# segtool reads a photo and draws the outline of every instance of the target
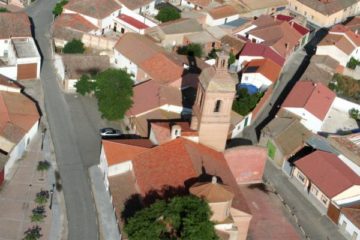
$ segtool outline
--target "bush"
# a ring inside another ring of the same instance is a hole
[[[25,235],[24,240],[37,240],[41,238],[42,236],[41,232],[40,234],[41,228],[38,226],[34,226],[28,229],[24,232]]]
[[[243,116],[245,116],[249,113],[254,109],[261,98],[262,98],[263,94],[264,93],[258,93],[250,95],[247,90],[248,89],[240,89],[238,92],[238,97],[234,100],[232,108],[233,110]]]
[[[56,17],[60,15],[63,11],[63,6],[67,4],[69,2],[66,0],[62,0],[62,1],[56,4],[53,10],[54,11],[52,11],[55,16]]]
[[[202,46],[200,44],[192,43],[191,44],[184,46],[180,47],[177,52],[178,52],[178,54],[191,56],[200,57],[198,58],[202,57],[203,52],[202,50]]]
[[[49,169],[50,165],[50,163],[46,160],[42,161],[39,161],[38,163],[37,170],[40,171],[45,171]]]
[[[235,63],[236,59],[235,55],[231,52],[229,54],[228,64],[231,65],[234,63]]]
[[[6,8],[0,7],[0,13],[3,12],[8,12],[10,11]]]
[[[42,222],[45,217],[46,217],[45,213],[45,209],[44,206],[38,206],[32,210],[32,214],[31,219],[32,222]]]
[[[353,108],[349,110],[349,116],[352,118],[356,120],[360,120],[360,110]]]
[[[167,22],[173,20],[179,19],[181,16],[180,14],[175,8],[171,7],[165,7],[160,9],[158,14],[154,17],[158,20],[162,22]]]
[[[49,191],[41,190],[40,192],[36,194],[35,202],[40,205],[45,205],[47,202],[49,198]]]
[[[80,53],[84,53],[85,50],[84,45],[81,41],[82,40],[74,39],[73,40],[69,42],[65,45],[63,49],[63,53],[74,54]]]
[[[341,96],[357,103],[360,103],[360,81],[347,76],[346,76],[339,74],[335,74],[329,86],[330,89],[337,93],[337,95]]]
[[[90,79],[90,76],[86,75],[82,75],[79,81],[77,81],[75,85],[76,91],[78,93],[82,95],[85,95],[94,91],[95,89],[95,82]]]
[[[351,69],[355,69],[356,67],[356,66],[360,65],[360,61],[359,61],[356,59],[352,57],[351,58],[347,64],[346,67],[350,68]]]

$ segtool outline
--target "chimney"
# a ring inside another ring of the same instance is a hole
[[[294,26],[294,22],[292,20],[290,24],[291,24],[291,28],[292,27]]]
[[[217,178],[218,177],[214,176],[212,178],[212,184],[216,184],[217,182]]]
[[[171,140],[175,139],[181,136],[181,126],[175,124],[175,126],[174,124],[171,128]]]
[[[356,36],[358,33],[358,29],[356,29],[355,32]]]

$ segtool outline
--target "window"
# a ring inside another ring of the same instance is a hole
[[[225,18],[224,24],[225,23],[227,23],[228,19],[229,18]]]
[[[324,195],[322,195],[321,200],[325,206],[327,204],[328,200]]]
[[[213,43],[211,45],[213,49],[215,46],[215,42],[211,42]]]
[[[344,220],[341,225],[341,229],[344,231],[345,231],[347,224]]]
[[[318,196],[317,195],[319,191],[316,187],[312,186],[311,191],[311,192],[314,196]]]
[[[214,111],[215,112],[220,112],[221,104],[221,100],[217,100],[215,104]]]
[[[297,177],[303,184],[305,182],[305,178],[303,174],[300,172],[297,173]]]
[[[8,40],[3,41],[6,43],[8,43]]]
[[[295,8],[296,12],[298,9],[296,5]]]

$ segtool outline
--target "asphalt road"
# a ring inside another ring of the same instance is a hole
[[[45,110],[55,148],[56,158],[62,181],[67,214],[68,222],[68,230],[69,236],[65,239],[76,240],[85,240],[99,239],[96,211],[90,185],[88,173],[88,166],[98,161],[99,155],[99,150],[98,137],[93,130],[87,132],[88,126],[86,122],[82,123],[80,131],[83,133],[79,135],[79,131],[74,125],[73,120],[71,115],[73,111],[69,107],[67,102],[57,83],[55,71],[52,60],[52,51],[50,41],[50,29],[53,17],[51,12],[57,0],[39,0],[26,10],[26,11],[31,18],[35,27],[34,31],[37,44],[41,51],[43,63],[41,71],[41,80],[43,85]]]

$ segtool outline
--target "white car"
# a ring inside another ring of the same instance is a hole
[[[100,129],[100,135],[103,137],[117,137],[121,136],[121,131],[116,129],[110,128],[102,128],[104,129]]]

